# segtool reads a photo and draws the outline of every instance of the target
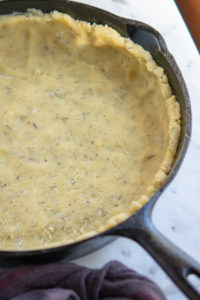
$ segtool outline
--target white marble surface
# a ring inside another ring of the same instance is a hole
[[[193,129],[191,143],[185,159],[179,172],[175,179],[160,198],[154,210],[153,220],[158,229],[167,237],[183,249],[200,263],[200,157],[200,88],[200,58],[195,46],[174,2],[170,0],[79,0],[82,2],[97,6],[119,15],[145,22],[154,27],[163,35],[170,51],[174,56],[181,70],[187,85],[191,99],[193,116]],[[145,251],[136,243],[124,238],[119,238],[115,242],[92,254],[76,260],[77,263],[93,267],[99,267],[112,259],[117,259],[124,263],[128,266],[153,279],[159,284],[169,300],[183,300],[187,298],[183,295],[161,269]],[[194,283],[200,287],[200,281]]]

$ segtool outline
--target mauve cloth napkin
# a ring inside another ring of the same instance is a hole
[[[38,300],[100,300],[98,299],[107,300],[166,300],[166,299],[159,287],[153,282],[147,278],[138,274],[134,271],[129,269],[121,263],[117,261],[111,261],[100,269],[91,269],[68,262],[62,262],[43,265],[35,265],[19,267],[6,270],[0,270],[0,300]]]

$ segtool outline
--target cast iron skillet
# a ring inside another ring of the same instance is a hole
[[[123,36],[131,38],[133,41],[141,45],[150,52],[157,63],[164,68],[168,76],[171,87],[180,104],[182,119],[182,129],[180,141],[178,149],[172,169],[167,179],[160,189],[151,199],[148,203],[135,214],[120,224],[107,231],[85,240],[68,245],[39,250],[17,251],[0,251],[0,265],[6,267],[15,265],[23,262],[35,262],[40,263],[60,259],[64,257],[68,259],[73,259],[89,253],[102,247],[113,240],[113,236],[120,236],[127,237],[136,241],[149,252],[149,253],[160,265],[171,278],[190,299],[200,299],[200,295],[190,283],[187,277],[190,274],[194,274],[200,277],[200,265],[164,237],[153,225],[151,219],[152,210],[158,198],[175,176],[181,164],[187,149],[191,133],[191,111],[189,97],[185,83],[176,63],[173,57],[168,51],[165,43],[161,35],[151,27],[141,22],[130,20],[116,16],[110,13],[94,7],[65,0],[4,0],[0,2],[0,14],[6,14],[14,12],[23,12],[30,8],[40,9],[44,12],[48,12],[55,10],[67,13],[75,18],[99,24],[107,24],[115,29]]]

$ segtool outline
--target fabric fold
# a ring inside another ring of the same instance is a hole
[[[63,262],[40,265],[25,266],[16,268],[9,269],[4,271],[0,270],[0,299],[5,300],[66,300],[117,300],[167,300],[158,285],[149,279],[128,268],[118,261],[111,261],[101,268],[99,269],[92,269],[69,262]]]

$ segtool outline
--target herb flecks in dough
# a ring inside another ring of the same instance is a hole
[[[180,134],[180,112],[179,105],[172,94],[164,70],[157,66],[150,54],[128,39],[120,36],[115,30],[105,26],[76,21],[69,16],[58,12],[46,14],[33,10],[27,13],[0,17],[0,107],[0,249],[26,249],[39,248],[71,242],[92,236],[121,222],[144,205],[163,183],[172,165]]]

